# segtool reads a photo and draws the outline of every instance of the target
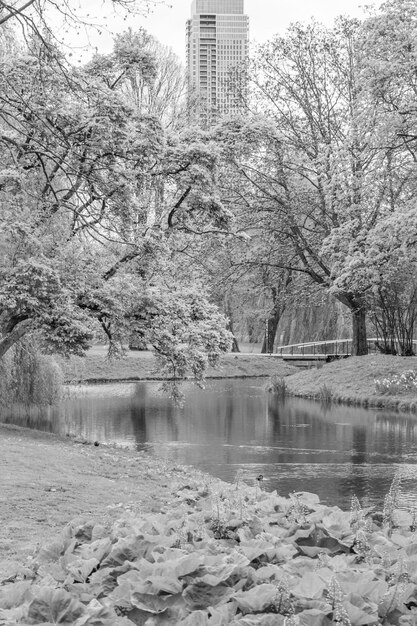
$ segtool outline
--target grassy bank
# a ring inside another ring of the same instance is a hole
[[[369,355],[360,357],[352,357],[326,364],[319,368],[303,369],[285,378],[286,387],[289,393],[296,396],[328,400],[355,405],[391,408],[397,410],[417,412],[417,392],[409,390],[391,395],[379,394],[375,388],[375,380],[388,379],[408,371],[417,369],[417,357],[403,357],[384,355]]]
[[[124,359],[109,361],[106,357],[106,349],[102,346],[93,347],[83,358],[73,358],[69,361],[63,361],[63,368],[66,382],[96,382],[119,381],[152,380],[161,380],[161,376],[158,370],[157,362],[152,352],[142,351],[129,351]],[[206,378],[268,377],[275,375],[285,376],[296,371],[294,366],[282,362],[278,357],[266,355],[241,353],[229,353],[222,356],[219,367],[215,368],[209,367]]]

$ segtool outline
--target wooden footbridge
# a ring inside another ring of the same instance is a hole
[[[329,362],[338,359],[346,358],[352,355],[352,339],[341,339],[339,340],[333,340],[303,343],[279,346],[275,349],[274,354],[281,357],[286,361],[308,362],[313,361],[318,361]],[[372,338],[367,340],[369,353],[378,352],[377,345],[377,339]]]

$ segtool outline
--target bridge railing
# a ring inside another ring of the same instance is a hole
[[[275,351],[278,355],[302,355],[300,356],[312,355],[345,354],[350,354],[352,342],[350,339],[345,339],[341,340],[332,340],[300,343],[283,346],[278,346]]]
[[[299,355],[304,357],[310,355],[314,356],[321,355],[325,355],[344,356],[351,355],[352,351],[352,339],[340,339],[334,340],[308,342],[279,346],[275,349],[275,353],[282,356],[286,355],[290,355],[294,356]],[[381,340],[377,338],[369,338],[367,341],[369,353],[379,353],[378,344]],[[417,352],[417,340],[414,340],[413,343]]]

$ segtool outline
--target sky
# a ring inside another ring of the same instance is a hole
[[[138,16],[125,19],[121,13],[118,17],[105,10],[106,4],[101,0],[79,0],[80,12],[88,11],[90,18],[97,15],[97,23],[103,26],[100,33],[89,30],[90,46],[101,53],[110,53],[112,46],[112,33],[121,32],[128,27],[137,28],[142,26],[162,43],[172,48],[184,64],[185,62],[185,22],[190,16],[191,0],[169,0],[155,7],[150,15],[143,17]],[[379,0],[245,0],[245,13],[249,15],[251,42],[263,43],[277,33],[283,34],[290,23],[297,21],[308,21],[311,17],[330,26],[335,17],[341,14],[359,18],[364,15],[363,7],[370,4],[379,4]],[[76,41],[78,45],[87,41],[84,36]],[[86,52],[80,57],[84,60],[90,54]]]

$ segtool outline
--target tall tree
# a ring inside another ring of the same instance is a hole
[[[46,348],[68,352],[82,352],[99,325],[106,334],[112,350],[118,350],[134,333],[153,345],[168,372],[180,378],[188,368],[200,379],[208,362],[214,362],[229,343],[224,319],[209,302],[201,285],[191,286],[176,270],[176,231],[187,226],[215,223],[219,228],[227,228],[227,216],[215,194],[216,156],[210,147],[190,132],[168,136],[157,117],[142,113],[128,102],[122,80],[112,81],[112,63],[90,64],[78,70],[67,65],[59,51],[42,43],[3,62],[0,86],[0,144],[4,157],[0,167],[0,209],[2,254],[0,258],[0,358],[27,333],[39,334]],[[126,65],[125,81],[133,71],[144,81],[153,81],[155,61],[141,48],[118,60]]]
[[[263,115],[227,123],[217,130],[218,139],[226,147],[225,158],[251,192],[245,194],[243,207],[253,216],[253,223],[275,241],[275,266],[308,276],[319,287],[326,290],[349,309],[352,315],[353,354],[359,355],[367,353],[366,326],[367,296],[373,285],[367,262],[367,240],[381,220],[397,209],[402,198],[404,178],[412,165],[412,157],[387,150],[387,130],[391,139],[394,131],[389,129],[384,112],[372,96],[363,59],[364,35],[362,24],[355,20],[339,19],[330,30],[314,22],[306,25],[294,24],[285,37],[278,37],[260,48],[248,71],[253,94],[252,107]]]

